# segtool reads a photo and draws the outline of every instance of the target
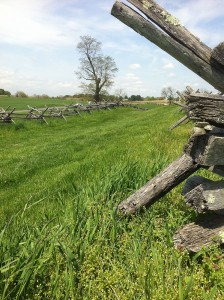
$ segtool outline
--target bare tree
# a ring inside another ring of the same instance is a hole
[[[161,96],[165,98],[169,101],[169,104],[171,104],[174,99],[176,95],[176,91],[171,87],[170,86],[163,88],[161,91]]]
[[[76,47],[81,55],[80,60],[80,65],[79,69],[76,73],[80,79],[84,79],[90,83],[82,82],[81,87],[86,92],[93,94],[95,102],[100,102],[100,97],[113,83],[113,79],[118,69],[112,57],[102,55],[101,50],[101,42],[99,42],[94,38],[88,35],[86,36],[80,36],[81,40]]]
[[[119,88],[115,90],[115,95],[117,99],[118,102],[120,102],[124,99],[126,94],[124,90],[121,88]]]

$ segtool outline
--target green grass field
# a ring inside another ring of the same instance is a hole
[[[182,116],[175,105],[168,107],[148,105],[149,110],[145,111],[124,108],[95,112],[67,118],[67,122],[61,119],[49,120],[49,126],[35,121],[26,121],[13,124],[0,124],[1,157],[0,190],[0,299],[124,299],[153,299],[157,300],[172,299],[224,299],[223,250],[215,247],[193,256],[185,252],[177,252],[173,246],[172,237],[176,230],[185,224],[195,220],[196,214],[187,208],[181,195],[181,185],[176,188],[150,208],[134,217],[126,218],[117,214],[116,207],[120,202],[180,155],[183,147],[189,136],[192,124],[182,126],[171,132],[167,129]]]
[[[53,99],[53,98],[46,98],[41,99],[35,98],[20,98],[4,96],[0,96],[0,109],[1,107],[5,109],[9,106],[10,106],[9,110],[15,108],[17,109],[15,110],[24,110],[28,109],[28,106],[30,106],[38,108],[42,108],[46,106],[50,107],[53,106],[61,106],[68,105],[74,103],[79,103],[81,99],[69,99],[69,100],[57,98]]]

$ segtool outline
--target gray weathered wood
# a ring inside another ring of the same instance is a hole
[[[219,133],[217,134],[210,131],[210,132],[203,135],[200,134],[191,136],[191,137],[188,142],[185,146],[184,149],[184,153],[185,153],[193,158],[196,162],[202,166],[224,165],[224,134]],[[201,128],[197,127],[199,128],[197,129],[203,129]],[[214,131],[215,132],[215,128]]]
[[[209,123],[207,122],[195,122],[195,126],[202,128],[207,128],[205,127],[209,125]],[[211,131],[213,128],[210,128]]]
[[[217,181],[213,181],[199,176],[193,176],[188,179],[183,190],[184,197],[187,205],[192,207],[199,213],[203,212],[212,211],[218,214],[224,215],[224,180]]]
[[[136,212],[140,207],[144,206],[148,206],[152,204],[184,180],[198,169],[198,166],[189,155],[183,154],[182,156],[173,162],[158,175],[146,183],[143,187],[138,190],[127,199],[121,203],[117,208],[125,214],[132,214]]]
[[[220,127],[224,127],[224,96],[218,95],[209,94],[197,93],[193,92],[188,95],[185,95],[185,98],[188,111],[187,113],[190,119],[193,120],[202,120],[207,122],[210,124]]]
[[[12,116],[15,110],[15,108],[14,108],[9,112],[5,111],[7,110],[2,109],[0,113],[0,121],[4,122],[5,123],[15,123],[12,118]],[[7,108],[8,109],[10,106]]]
[[[193,127],[192,131],[192,135],[195,136],[205,135],[206,134],[206,130],[203,128],[195,126],[196,127]]]
[[[213,166],[208,167],[210,168],[205,168],[212,172],[220,176],[224,177],[224,166],[222,165],[223,166],[217,165]]]
[[[160,30],[154,25],[138,13],[126,5],[122,3],[117,1],[114,5],[111,12],[113,16],[117,18],[125,24],[158,46],[190,69],[208,82],[221,92],[224,92],[224,69],[216,69],[216,67],[205,61],[185,46],[176,40],[172,37],[166,34]]]
[[[224,42],[221,43],[216,47],[212,50],[211,59],[211,63],[213,63],[217,68],[219,64],[221,68],[224,67]]]
[[[187,143],[185,145],[183,149],[183,152],[191,157],[196,162],[200,164],[203,160],[203,153],[204,153],[210,137],[209,133],[208,134],[202,135],[196,136],[198,135],[191,136]]]
[[[209,142],[204,154],[203,160],[201,163],[201,164],[206,166],[219,165],[224,165],[224,136],[219,136],[211,135],[210,139],[209,137]]]
[[[199,57],[208,63],[210,63],[212,49],[203,43],[183,26],[178,19],[173,16],[163,8],[154,1],[152,0],[127,0],[142,12],[146,16],[157,25],[170,36],[190,50]]]
[[[193,135],[185,147],[183,156],[178,159],[171,164],[163,171],[144,186],[120,204],[118,208],[126,214],[130,214],[136,212],[141,206],[149,206],[186,178],[202,165],[203,167],[224,164],[223,152],[224,146],[224,136],[219,136],[214,131],[212,126],[224,127],[224,97],[217,95],[211,95],[205,92],[202,97],[200,93],[196,93],[189,86],[184,96],[187,102],[187,112],[188,116],[191,120],[198,121],[200,125],[195,127]],[[158,46],[208,82],[221,92],[224,92],[224,68],[221,63],[213,63],[218,61],[215,56],[220,47],[213,51],[208,47],[202,43],[182,26],[176,19],[152,0],[127,0],[132,4],[143,12],[146,16],[163,30],[162,31],[134,10],[122,3],[117,1],[113,7],[111,13],[125,24]],[[205,128],[200,124],[205,123]],[[185,119],[184,117],[181,122]]]
[[[189,224],[185,226],[181,229],[176,232],[173,238],[174,244],[176,249],[181,250],[187,250],[194,253],[199,251],[203,248],[206,248],[210,246],[215,243],[224,244],[224,216],[218,215],[210,215],[203,219]]]
[[[183,117],[170,127],[169,130],[173,130],[174,129],[184,122],[184,121],[188,119],[188,116],[185,116]]]
[[[136,212],[141,206],[149,206],[159,199],[173,188],[183,181],[185,179],[200,167],[205,167],[224,164],[224,136],[215,135],[208,133],[207,134],[192,136],[184,148],[184,155],[172,163],[164,170],[159,174],[153,178],[141,188],[121,203],[117,208],[125,214],[131,214]]]
[[[202,180],[205,182],[210,182],[210,180],[203,177],[201,176],[195,175],[193,176],[188,178],[186,181],[182,191],[182,194],[185,195],[195,188],[196,187],[201,184]]]

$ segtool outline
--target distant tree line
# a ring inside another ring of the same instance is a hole
[[[11,93],[10,92],[5,90],[1,88],[0,91],[0,96],[11,96]]]
[[[130,101],[140,101],[144,99],[139,95],[131,95],[129,98]]]
[[[15,97],[22,98],[27,98],[28,96],[25,92],[21,91],[17,91],[15,95]]]
[[[177,95],[175,89],[173,89],[173,88],[169,86],[164,88],[161,91],[161,96],[159,97],[150,96],[142,97],[140,94],[128,96],[125,91],[121,88],[116,89],[113,94],[109,94],[107,91],[101,92],[101,101],[104,102],[118,102],[127,100],[130,101],[151,101],[164,100],[164,99],[168,100],[169,104],[170,104],[175,100],[177,99]],[[79,101],[96,101],[95,97],[93,93],[87,93],[78,93],[71,95],[65,94],[67,95],[62,95],[51,97],[50,97],[46,94],[35,94],[31,96],[32,98],[43,99],[51,98],[56,99],[63,99],[61,98],[68,99],[79,99]],[[25,98],[29,97],[24,91],[20,90],[18,91],[13,95],[8,91],[5,90],[1,88],[0,91],[0,96],[14,96],[18,98]]]
[[[40,99],[49,98],[50,98],[47,94],[43,94],[39,95],[40,94],[34,94],[32,97]]]

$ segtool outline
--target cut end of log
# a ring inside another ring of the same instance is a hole
[[[185,226],[181,229],[176,232],[173,238],[174,244],[176,249],[182,251],[186,250],[190,252],[196,253],[204,248],[209,248],[212,244],[216,244],[220,245],[224,244],[224,216],[215,215],[206,216],[206,219],[197,221],[189,224]]]
[[[118,211],[123,214],[126,215],[130,215],[136,213],[138,209],[135,204],[135,203],[132,202],[131,204],[127,203],[126,199],[125,201],[121,202],[118,206]]]
[[[116,11],[118,10],[122,10],[121,6],[119,4],[120,1],[115,1],[114,5],[112,7],[111,11],[111,15],[116,16]]]
[[[183,193],[187,205],[192,207],[199,213],[203,212],[210,211],[214,212],[218,214],[224,215],[224,180],[217,181],[213,181],[199,176],[193,176],[187,180],[185,185],[183,189]]]

